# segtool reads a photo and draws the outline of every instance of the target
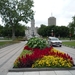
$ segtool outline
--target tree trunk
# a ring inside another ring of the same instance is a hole
[[[12,40],[16,39],[15,38],[15,29],[13,24],[12,26]]]

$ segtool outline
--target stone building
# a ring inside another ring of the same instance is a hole
[[[56,18],[54,17],[49,17],[48,20],[48,26],[51,25],[56,25]]]

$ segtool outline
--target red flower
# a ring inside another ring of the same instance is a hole
[[[24,50],[32,50],[32,48],[29,48],[27,45],[26,47],[25,45]]]
[[[54,55],[52,56],[62,57],[64,59],[70,59],[70,60],[73,64],[73,61],[71,57],[67,54],[64,53],[63,55],[63,53],[55,52],[51,49],[54,47],[48,47],[50,48],[47,47],[41,50],[42,49],[36,48],[32,48],[34,49],[27,47],[29,46],[25,46],[24,49],[25,51],[25,49],[28,50],[33,50],[33,53],[30,55],[27,54],[26,56],[23,56],[17,60],[20,62],[19,67],[31,67],[32,65],[36,60],[41,58],[45,55]]]

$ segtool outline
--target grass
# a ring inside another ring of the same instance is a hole
[[[74,46],[75,48],[75,41],[67,41],[69,42],[64,42],[61,44],[69,46]]]
[[[32,51],[28,50],[23,50],[21,54],[20,53],[20,57],[21,57],[27,54],[32,54]]]
[[[61,40],[69,40],[71,38],[58,38]]]
[[[7,45],[7,44],[11,44],[18,43],[18,41],[0,41],[0,46]]]

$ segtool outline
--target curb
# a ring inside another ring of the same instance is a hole
[[[30,71],[55,71],[53,70],[57,71],[60,70],[58,71],[65,70],[75,70],[75,66],[71,68],[14,68],[9,70],[8,72],[23,72],[27,71],[25,72]]]

